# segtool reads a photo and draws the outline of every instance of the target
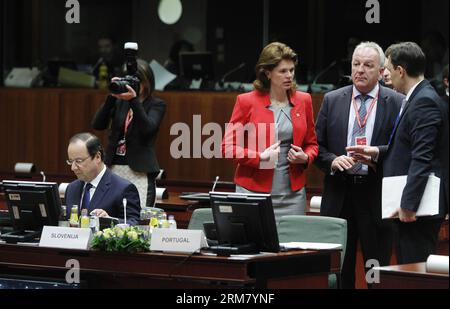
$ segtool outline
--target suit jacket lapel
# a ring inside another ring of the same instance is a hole
[[[412,93],[403,109],[399,119],[398,123],[394,128],[393,136],[392,137],[392,141],[393,141],[397,130],[400,125],[401,122],[404,117],[404,116],[411,105],[412,102],[419,91],[420,91],[430,83],[426,80],[423,80],[423,81],[419,83]]]
[[[81,181],[77,181],[74,190],[75,193],[76,191],[76,195],[75,196],[77,200],[75,201],[69,201],[74,204],[72,205],[67,205],[69,209],[70,208],[71,209],[72,206],[77,205],[78,207],[78,212],[80,215],[81,211],[81,200],[84,186],[85,182]],[[69,211],[68,213],[70,214],[70,210]]]
[[[371,145],[376,145],[380,144],[377,141],[377,140],[382,130],[385,126],[385,120],[387,119],[386,114],[387,109],[386,106],[387,99],[387,95],[385,95],[383,90],[381,86],[379,91],[380,91],[378,100],[377,105],[376,115],[375,120],[374,127],[371,140]]]
[[[342,137],[341,140],[341,146],[344,150],[345,153],[345,148],[347,145],[348,127],[350,110],[351,106],[352,98],[352,92],[353,88],[354,87],[350,86],[342,93],[342,100],[344,109],[342,112],[339,108],[337,111],[339,112],[337,116],[340,118],[338,123],[340,123],[342,127],[341,128],[341,134],[338,135]]]
[[[104,195],[108,192],[110,185],[110,179],[111,173],[109,169],[106,169],[106,171],[99,183],[92,198],[91,199],[89,212],[95,209],[101,208],[101,202],[103,199]]]

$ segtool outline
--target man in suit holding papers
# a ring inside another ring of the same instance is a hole
[[[400,207],[394,215],[399,217],[398,228],[397,258],[399,264],[423,262],[436,250],[439,230],[442,222],[448,212],[448,147],[449,141],[448,130],[448,106],[443,102],[434,89],[424,77],[426,61],[424,53],[416,43],[406,42],[390,46],[385,53],[388,58],[387,67],[391,72],[392,81],[395,89],[400,92],[406,94],[406,100],[403,104],[387,146],[354,146],[346,148],[355,158],[364,162],[371,161],[382,162],[384,177],[407,175],[407,181],[401,198]],[[431,172],[440,178],[439,211],[438,215],[417,218],[416,214]]]

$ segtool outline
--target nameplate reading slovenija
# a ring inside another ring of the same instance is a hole
[[[87,228],[74,228],[51,226],[44,226],[41,236],[39,246],[42,247],[63,248],[66,249],[80,249],[85,250],[89,249],[89,247],[91,236],[91,229]]]

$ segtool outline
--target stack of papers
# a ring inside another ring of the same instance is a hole
[[[402,176],[384,177],[382,184],[382,219],[387,219],[392,217],[400,207],[403,191],[407,182],[407,176]],[[416,217],[425,216],[431,216],[439,214],[439,203],[440,179],[433,174],[430,174],[429,178],[424,192],[418,209],[416,213]]]
[[[152,69],[154,74],[155,80],[155,90],[162,91],[164,90],[165,86],[175,79],[177,76],[171,73],[155,60],[150,61],[150,66]]]
[[[338,249],[342,247],[341,244],[329,243],[304,242],[288,242],[286,243],[280,243],[280,246],[285,249],[290,250],[296,249],[311,250],[323,250]]]

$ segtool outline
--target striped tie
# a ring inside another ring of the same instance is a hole
[[[359,125],[357,117],[355,115],[355,119],[352,132],[351,145],[356,145],[355,141],[356,137],[363,136],[365,136],[365,130],[366,126],[365,125],[361,128]],[[361,105],[358,112],[360,121],[362,123],[365,119],[367,112],[366,102],[370,97],[369,95],[365,96],[361,94],[359,96],[361,104]],[[357,162],[353,167],[351,170],[351,173],[356,173],[361,170],[362,166],[361,162]]]

